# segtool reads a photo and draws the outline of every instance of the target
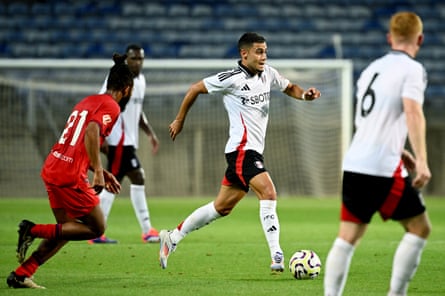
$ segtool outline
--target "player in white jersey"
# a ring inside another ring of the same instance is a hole
[[[126,53],[128,57],[126,61],[129,66],[131,71],[135,74],[132,95],[124,111],[122,112],[111,133],[106,139],[106,145],[103,150],[106,152],[108,159],[108,168],[115,175],[120,183],[126,175],[130,180],[130,197],[134,210],[142,231],[142,242],[158,243],[159,239],[158,231],[152,227],[145,192],[145,179],[144,172],[136,154],[139,144],[139,126],[150,139],[152,146],[152,151],[155,155],[159,146],[159,141],[142,108],[145,95],[146,82],[145,77],[141,71],[143,66],[144,54],[143,48],[136,44],[132,44],[127,47]],[[107,221],[115,196],[113,193],[103,190],[100,196],[102,210]],[[104,236],[89,241],[89,243],[117,243],[117,240],[111,239]]]
[[[419,190],[429,182],[431,175],[427,162],[427,154],[425,128],[426,124],[422,107],[426,85],[426,73],[422,65],[414,59],[423,41],[423,27],[421,19],[415,14],[410,12],[398,12],[391,17],[388,38],[392,50],[384,56],[373,61],[361,74],[357,82],[357,99],[355,119],[356,130],[349,149],[345,156],[343,166],[343,183],[341,219],[338,235],[328,254],[325,266],[324,289],[326,296],[342,295],[354,250],[367,229],[373,215],[378,211],[384,220],[391,219],[399,222],[404,229],[405,233],[394,255],[388,296],[407,295],[408,283],[415,273],[424,247],[431,230],[429,218]],[[414,154],[404,149],[407,137]],[[366,294],[367,291],[355,291],[355,294]],[[407,169],[414,175],[413,180],[409,177]]]
[[[265,136],[269,113],[270,92],[272,87],[277,88],[293,98],[311,101],[321,96],[319,90],[312,87],[306,90],[284,78],[273,68],[266,65],[267,55],[267,47],[265,38],[255,33],[244,33],[238,41],[238,47],[241,59],[235,69],[217,74],[206,78],[192,85],[186,94],[176,117],[170,125],[170,136],[174,140],[181,131],[187,114],[192,105],[200,94],[211,93],[221,93],[230,123],[229,138],[225,148],[225,153],[228,166],[218,194],[215,200],[197,209],[174,229],[170,231],[164,230],[160,232],[160,266],[166,269],[168,256],[174,251],[177,245],[187,234],[204,226],[218,218],[228,215],[236,205],[246,194],[250,188],[255,192],[260,202],[260,218],[265,236],[268,244],[272,261],[270,267],[272,271],[284,271],[284,257],[279,240],[280,227],[276,209],[277,194],[273,183],[263,163],[263,155]]]

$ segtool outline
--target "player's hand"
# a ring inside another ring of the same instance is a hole
[[[311,101],[316,99],[320,97],[321,96],[321,92],[317,89],[313,87],[311,87],[304,91],[304,100]]]
[[[121,186],[119,182],[115,177],[113,174],[106,170],[103,170],[103,174],[105,182],[105,189],[109,192],[114,194],[118,194],[120,191],[121,190]]]
[[[96,169],[95,171],[94,169],[93,178],[92,187],[95,191],[97,195],[98,194],[102,191],[105,186],[105,183],[103,171],[102,169]]]
[[[184,121],[175,119],[169,126],[170,137],[171,137],[173,141],[174,141],[176,137],[181,131],[183,127],[183,122]]]
[[[155,155],[159,149],[159,141],[156,135],[153,134],[149,136],[150,141],[152,146],[152,154]]]
[[[416,167],[415,172],[416,170],[416,175],[412,182],[413,187],[419,189],[423,187],[428,184],[428,183],[431,178],[431,173],[427,164],[425,161],[421,161],[417,160],[416,163]]]

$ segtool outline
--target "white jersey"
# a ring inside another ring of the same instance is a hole
[[[246,68],[240,64],[237,68],[208,77],[203,80],[206,87],[209,93],[219,92],[223,94],[223,99],[226,110],[227,110],[230,123],[229,138],[225,148],[225,153],[229,153],[237,150],[254,150],[261,154],[263,153],[267,125],[268,123],[270,99],[270,90],[273,85],[283,92],[289,84],[289,80],[284,78],[273,68],[266,65],[264,71],[260,74],[254,75]]]
[[[145,93],[146,83],[145,76],[141,73],[136,77],[134,79],[134,83],[132,95],[124,110],[115,124],[110,135],[106,138],[108,145],[117,146],[122,136],[122,132],[124,132],[124,146],[132,146],[138,149],[139,137],[139,125]],[[107,78],[101,90],[103,94],[106,90],[106,86]],[[124,129],[121,128],[124,126]],[[123,119],[123,125],[122,124]]]
[[[377,176],[392,177],[401,163],[401,155],[404,148],[408,133],[402,98],[411,99],[423,105],[425,88],[427,83],[426,72],[422,65],[403,52],[392,51],[371,63],[361,74],[357,82],[357,89],[356,96],[357,100],[355,118],[356,131],[353,137],[351,145],[345,156],[342,170]],[[406,169],[402,166],[402,177],[408,176]]]

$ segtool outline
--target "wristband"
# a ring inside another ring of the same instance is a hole
[[[301,99],[305,101],[306,100],[305,97],[305,92],[303,92],[301,96]]]

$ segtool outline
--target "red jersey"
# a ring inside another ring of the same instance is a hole
[[[85,130],[90,122],[96,122],[100,128],[100,142],[102,143],[105,137],[109,135],[120,113],[120,108],[116,101],[108,94],[101,94],[86,97],[75,106],[58,141],[52,148],[44,163],[41,174],[43,180],[47,183],[58,186],[71,187],[82,187],[89,186],[88,177],[88,171],[90,166],[90,162],[84,142]]]

